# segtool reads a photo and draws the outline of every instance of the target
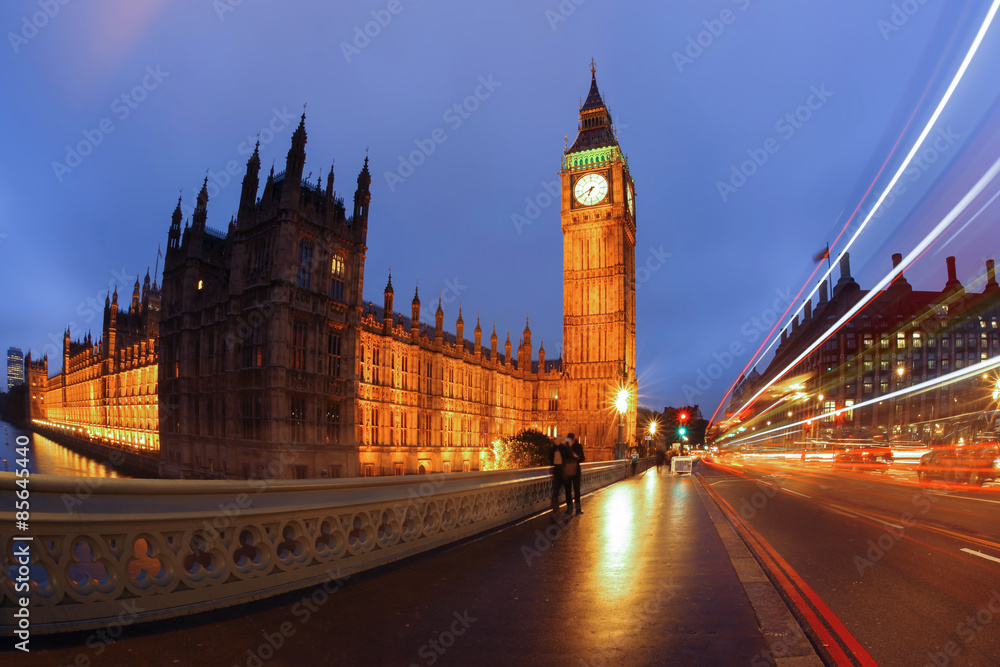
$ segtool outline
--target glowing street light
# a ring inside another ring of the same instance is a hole
[[[897,376],[902,377],[905,373],[905,369],[903,366],[899,366],[896,371]]]
[[[625,389],[619,389],[615,403],[615,408],[621,416],[623,414],[628,410],[628,391]]]

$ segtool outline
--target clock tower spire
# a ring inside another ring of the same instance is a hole
[[[596,83],[596,65],[591,61],[591,88],[579,111],[578,135],[564,153],[561,172],[561,225],[564,240],[563,365],[565,387],[561,391],[561,431],[577,433],[592,461],[614,457],[619,433],[619,413],[612,407],[622,389],[628,390],[628,403],[622,416],[622,438],[627,447],[635,437],[637,381],[635,369],[635,255],[636,233],[634,187],[626,158],[619,145],[608,108]]]

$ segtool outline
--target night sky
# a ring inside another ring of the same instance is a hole
[[[546,196],[560,168],[565,136],[575,138],[580,100],[589,91],[591,58],[636,183],[638,292],[637,337],[641,403],[651,408],[699,402],[708,417],[762,340],[761,323],[793,299],[816,266],[812,257],[838,234],[886,163],[863,209],[870,208],[929,119],[983,22],[991,3],[906,0],[732,0],[614,3],[609,0],[553,0],[486,3],[373,0],[346,3],[231,0],[58,2],[39,0],[0,5],[3,157],[0,176],[0,344],[51,355],[50,373],[59,370],[63,329],[99,335],[104,297],[117,284],[128,300],[135,277],[155,265],[180,190],[187,219],[207,168],[211,171],[208,227],[224,230],[237,207],[242,173],[259,131],[263,171],[281,169],[304,103],[308,136],[305,173],[324,177],[334,161],[337,192],[350,202],[367,148],[373,177],[364,298],[379,303],[390,265],[398,302],[407,303],[417,280],[426,310],[441,292],[450,331],[461,303],[465,320],[510,333],[515,346],[528,313],[535,342],[543,339],[549,359],[560,354],[562,246],[558,205]],[[1000,64],[1000,26],[994,24],[928,139],[929,147],[850,251],[853,274],[866,289],[890,270],[892,252],[908,253],[1000,155],[996,75]],[[995,204],[960,232],[947,234],[906,273],[917,289],[943,288],[946,255],[958,255],[959,278],[969,286],[1000,247]]]

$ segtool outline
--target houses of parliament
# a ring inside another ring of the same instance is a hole
[[[563,244],[563,357],[549,360],[542,345],[535,349],[528,320],[515,346],[470,317],[468,330],[462,310],[446,315],[438,298],[434,326],[420,322],[421,296],[416,286],[395,286],[387,275],[381,305],[363,300],[371,188],[367,156],[349,203],[335,193],[333,167],[324,180],[303,181],[307,136],[304,114],[292,136],[283,171],[267,173],[261,189],[259,146],[247,162],[237,213],[222,230],[209,227],[207,180],[189,222],[182,224],[180,200],[171,219],[161,285],[137,286],[128,312],[118,313],[117,294],[107,302],[103,338],[72,343],[67,331],[62,373],[48,379],[45,359],[28,364],[29,382],[35,382],[32,416],[159,452],[162,477],[252,478],[257,477],[313,478],[454,472],[484,469],[493,442],[532,427],[554,437],[577,433],[589,460],[611,459],[619,436],[626,443],[636,438],[635,305],[635,192],[631,176],[592,68],[590,92],[579,110],[578,136],[564,152],[560,171]],[[627,409],[621,416],[612,405],[623,388],[629,395]]]

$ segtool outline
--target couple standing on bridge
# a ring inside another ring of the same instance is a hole
[[[564,442],[555,445],[552,452],[552,492],[551,505],[554,513],[558,513],[560,486],[564,489],[567,504],[566,515],[573,515],[573,503],[575,497],[576,515],[582,514],[581,497],[581,465],[585,460],[583,448],[572,432],[565,437]]]

